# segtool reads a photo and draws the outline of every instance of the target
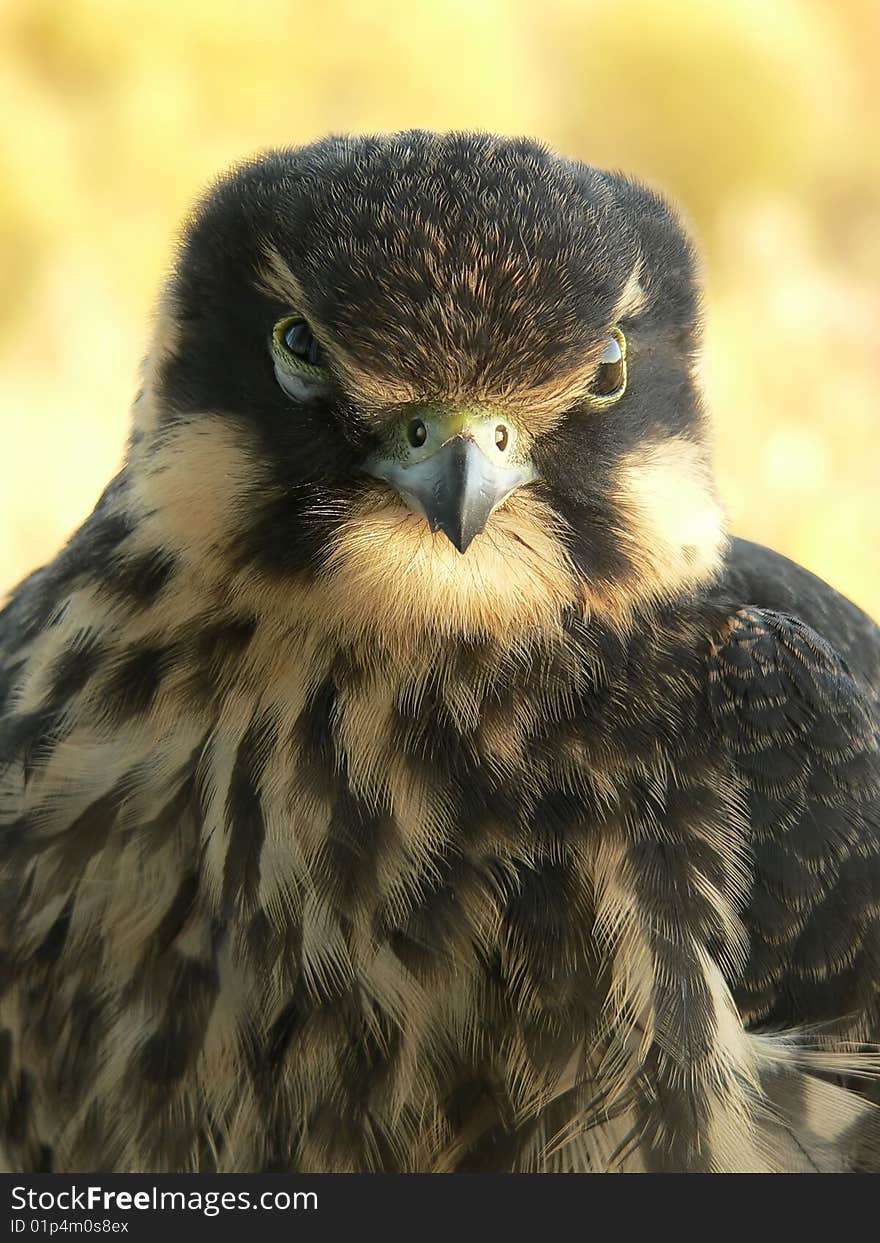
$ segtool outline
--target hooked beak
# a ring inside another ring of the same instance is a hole
[[[538,478],[523,439],[510,420],[479,408],[457,409],[414,407],[393,428],[385,446],[365,463],[366,472],[391,484],[410,508],[426,518],[432,531],[442,531],[461,554],[465,552],[475,536],[483,531],[492,512],[517,488]]]

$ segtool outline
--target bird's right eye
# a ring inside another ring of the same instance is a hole
[[[299,362],[308,364],[314,367],[323,367],[326,362],[326,353],[316,340],[307,321],[300,319],[284,320],[283,342],[284,346]]]
[[[329,379],[328,358],[325,350],[317,340],[308,322],[300,316],[288,315],[274,325],[271,342],[276,378],[284,391],[296,400],[307,400],[316,396],[327,384]]]

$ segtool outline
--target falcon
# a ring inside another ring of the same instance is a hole
[[[877,1042],[880,1037],[880,631],[852,603],[782,555],[725,534],[699,380],[700,288],[693,248],[673,208],[638,182],[559,157],[527,139],[413,132],[383,137],[338,137],[261,157],[221,178],[192,213],[157,310],[123,467],[64,550],[17,587],[0,618],[0,1134],[7,1168],[19,1171],[733,1172],[860,1171],[880,1169]]]

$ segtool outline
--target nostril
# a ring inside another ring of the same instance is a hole
[[[423,421],[419,419],[415,419],[410,422],[407,431],[408,441],[413,448],[418,448],[425,444],[427,437],[427,429]]]
[[[499,424],[495,430],[495,442],[498,449],[503,452],[508,447],[509,437],[508,429],[503,424]]]

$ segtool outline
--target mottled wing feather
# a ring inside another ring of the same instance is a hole
[[[876,712],[870,690],[816,631],[795,617],[746,607],[736,614],[714,651],[709,688],[713,716],[741,779],[747,798],[756,876],[744,918],[751,942],[746,971],[734,995],[747,1022],[762,1027],[821,1025],[822,1032],[858,1041],[879,1041],[878,998],[880,975],[880,742]]]

